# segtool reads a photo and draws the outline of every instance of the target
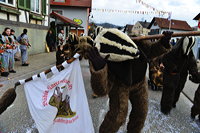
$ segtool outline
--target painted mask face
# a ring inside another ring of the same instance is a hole
[[[183,41],[183,48],[182,46],[183,50],[183,54],[186,55],[188,55],[190,51],[191,51],[193,46],[194,46],[196,39],[197,38],[191,37],[185,37]]]

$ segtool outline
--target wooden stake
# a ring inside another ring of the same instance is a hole
[[[71,63],[75,60],[77,59],[73,57],[65,62],[67,62],[69,64]],[[52,71],[50,70],[52,69],[47,69],[49,70],[45,70],[44,73],[47,74]],[[25,82],[31,81],[32,79],[32,77],[25,79]],[[16,82],[15,85],[15,87],[13,88],[15,88],[20,85],[20,82]],[[57,67],[57,69],[58,69],[64,66],[60,65],[59,65],[55,67]],[[37,76],[40,77],[39,73]]]

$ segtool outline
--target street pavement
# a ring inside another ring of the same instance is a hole
[[[160,112],[160,105],[161,91],[153,91],[148,88],[149,94],[149,109],[148,114],[143,131],[145,133],[200,133],[200,124],[197,120],[193,121],[190,118],[190,109],[192,105],[191,101],[186,97],[182,93],[176,108],[171,111],[170,115],[166,116]],[[24,93],[23,86],[19,86],[17,89],[17,97],[15,101],[0,117],[0,133],[36,133],[38,132],[29,112],[29,111]],[[16,62],[16,66],[15,69],[18,73],[9,75],[9,79],[7,78],[0,78],[0,82],[5,85],[0,90],[0,96],[5,92],[7,88],[13,87],[15,82],[21,79],[25,79],[35,74],[37,74],[55,65],[55,53],[44,53],[42,54],[34,55],[29,57],[30,66],[26,67],[22,67],[20,62]],[[81,63],[82,73],[90,109],[95,130],[95,133],[98,133],[98,128],[105,115],[105,114],[108,109],[108,99],[109,98],[105,97],[94,99],[91,97],[92,91],[90,84],[90,77],[89,66],[87,61],[83,60]],[[198,85],[194,84],[189,81],[187,81],[184,91],[187,91],[188,95],[193,99],[194,92]],[[117,133],[126,133],[126,129],[127,121],[120,129]],[[132,109],[129,105],[129,111]],[[190,91],[190,87],[192,91]],[[128,116],[127,119],[128,122]]]

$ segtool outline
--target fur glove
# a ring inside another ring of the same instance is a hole
[[[90,49],[87,56],[88,56],[88,58],[91,62],[96,72],[97,71],[101,69],[105,67],[104,66],[106,65],[106,60],[101,57],[96,47],[94,47],[90,48]]]
[[[169,48],[171,47],[170,42],[170,40],[172,36],[173,32],[167,31],[165,31],[161,34],[164,34],[164,36],[165,37],[161,38],[161,42],[164,47],[168,49]]]
[[[195,83],[200,83],[200,72],[197,73],[189,76],[189,80],[190,80]]]

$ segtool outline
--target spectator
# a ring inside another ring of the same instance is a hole
[[[51,30],[49,30],[46,36],[46,41],[48,46],[50,50],[50,52],[51,52],[56,49],[55,47],[55,43],[54,36]]]
[[[20,56],[20,51],[19,42],[18,44],[17,39],[15,35],[15,32],[12,28],[11,31],[11,36],[13,43],[15,47],[15,49],[13,49],[13,52],[15,61],[20,61],[20,58],[19,60]]]
[[[17,38],[19,39],[17,39],[20,44],[21,55],[22,59],[22,66],[28,66],[29,64],[28,62],[27,64],[28,57],[28,53],[27,49],[32,45],[30,45],[27,33],[28,32],[27,29],[24,29],[22,34]]]
[[[174,39],[171,40],[171,44],[173,47],[176,43]]]
[[[14,61],[15,63],[14,59],[13,48],[14,48],[12,44],[13,43],[11,38],[10,35],[11,29],[7,27],[8,28],[5,28],[3,33],[2,34],[2,40],[6,49],[5,50],[3,54],[2,69],[1,77],[2,76],[6,77],[9,75],[9,71],[11,73],[16,73],[16,71],[14,69]]]
[[[65,39],[64,38],[64,31],[65,30],[61,29],[59,34],[58,35],[58,46],[63,45]]]

